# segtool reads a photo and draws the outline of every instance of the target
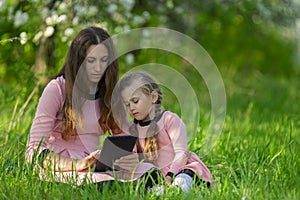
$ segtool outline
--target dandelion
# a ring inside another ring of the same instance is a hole
[[[215,124],[214,127],[213,127],[215,131],[216,131],[220,130],[221,126],[219,124]]]
[[[110,4],[107,9],[108,12],[111,13],[115,12],[117,9],[118,8],[116,4]]]
[[[130,26],[126,24],[126,25],[123,26],[124,33],[125,32],[126,32],[130,30]]]
[[[48,14],[49,16],[49,10],[46,6],[46,8],[43,8],[41,12],[41,15],[44,19]]]
[[[45,38],[51,37],[54,33],[55,29],[54,31],[54,27],[50,26],[48,26],[44,32],[44,37],[47,37]]]
[[[64,32],[64,35],[67,36],[71,36],[74,32],[75,31],[71,28],[67,28]]]
[[[55,13],[51,16],[53,23],[56,23],[58,18],[58,15]]]
[[[34,43],[38,43],[38,42],[43,35],[43,33],[44,32],[40,31],[34,36],[33,41]]]
[[[145,37],[149,37],[150,35],[150,34],[149,30],[145,29],[142,30],[142,35]]]
[[[184,10],[184,9],[180,7],[176,7],[175,9],[175,13],[179,14],[183,14]]]
[[[134,63],[134,55],[130,53],[131,54],[127,54],[125,58],[126,63],[129,64],[129,65]]]
[[[167,3],[167,7],[170,9],[173,9],[174,7],[174,5],[172,1],[168,1]]]
[[[65,11],[67,7],[67,4],[65,2],[61,2],[63,3],[60,3],[59,8],[60,11]]]
[[[45,20],[46,25],[53,25],[54,24],[51,17],[47,17]]]
[[[140,45],[144,47],[146,47],[150,45],[150,39],[149,41],[150,32],[148,30],[144,29],[142,32],[143,37],[142,38],[140,42]]]
[[[150,17],[150,13],[148,11],[144,11],[142,14],[142,15],[145,19],[149,19]]]
[[[134,16],[132,24],[133,23],[135,25],[143,24],[145,21],[145,19],[143,17],[139,16]]]
[[[130,11],[133,7],[135,3],[135,1],[133,0],[120,0],[120,2],[124,8],[128,11]]]
[[[15,27],[19,27],[27,22],[29,18],[28,14],[25,12],[23,13],[22,11],[18,10],[15,15],[14,20],[14,25]]]
[[[25,32],[21,32],[20,37],[20,42],[22,45],[26,44],[27,40],[27,33]]]
[[[6,0],[0,0],[0,10],[3,10],[6,6]]]
[[[72,21],[72,23],[75,27],[76,26],[79,24],[79,18],[76,16],[75,16]]]
[[[90,6],[88,9],[88,13],[90,16],[94,16],[96,13],[97,15],[98,9],[96,6]]]
[[[118,33],[123,32],[123,31],[122,27],[118,26],[114,29],[114,32]]]
[[[67,15],[63,14],[64,15],[60,15],[57,19],[56,22],[59,23],[65,22],[67,19]]]
[[[48,17],[45,19],[46,25],[51,26],[55,26],[53,25],[57,24],[58,19],[58,15],[57,14],[53,14],[53,15]]]
[[[61,39],[62,42],[65,42],[69,39],[65,36],[62,36]]]
[[[87,11],[86,8],[78,4],[77,3],[74,7],[74,9],[78,16],[81,16],[86,15]]]

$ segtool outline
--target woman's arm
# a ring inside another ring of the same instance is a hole
[[[62,119],[58,119],[59,115],[62,115],[63,109],[64,98],[63,89],[63,84],[59,84],[58,80],[52,80],[45,88],[41,97],[40,97],[35,116],[32,124],[25,154],[27,162],[32,163],[37,163],[44,168],[54,171],[74,171],[72,170],[81,171],[87,169],[95,163],[96,159],[99,155],[101,151],[96,151],[92,153],[86,157],[80,160],[70,158],[59,155],[54,152],[55,149],[51,149],[47,144],[49,139],[55,141],[56,138],[53,137],[52,132],[57,129],[61,131],[62,129],[62,124],[56,123]]]
[[[97,150],[86,157],[80,160],[69,158],[62,156],[56,154],[52,152],[47,152],[47,154],[45,155],[39,155],[44,157],[45,158],[40,158],[41,160],[41,164],[43,168],[53,171],[59,171],[63,172],[70,171],[82,171],[86,170],[91,167],[95,164],[100,154],[100,150]]]
[[[57,118],[58,114],[62,111],[63,103],[63,99],[62,90],[60,86],[56,80],[52,80],[45,88],[39,100],[34,119],[32,124],[25,154],[27,162],[31,163],[35,161],[42,151],[47,148],[47,142],[52,132],[56,128],[55,125]]]

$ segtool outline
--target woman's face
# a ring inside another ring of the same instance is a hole
[[[87,55],[85,60],[87,76],[88,80],[92,83],[97,83],[100,81],[106,70],[107,69],[108,57],[109,56],[107,48],[103,44],[100,44],[96,45],[91,45],[87,50]]]

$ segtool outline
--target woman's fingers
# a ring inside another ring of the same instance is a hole
[[[97,150],[91,153],[89,154],[91,155],[86,156],[84,159],[88,162],[90,162],[90,164],[93,163],[95,163],[100,155],[101,150]]]
[[[92,153],[81,160],[77,161],[77,163],[76,167],[77,171],[82,171],[88,169],[88,168],[93,166],[96,163],[101,151],[102,150],[97,150],[93,152]]]
[[[98,158],[100,156],[101,150],[97,150],[95,151],[91,153],[89,153],[91,154],[86,157],[88,158],[92,158],[90,157]]]
[[[102,150],[97,150],[93,152],[89,155],[97,159],[98,158],[99,158],[101,151]]]
[[[101,150],[97,150],[93,152],[89,155],[89,160],[88,158],[90,166],[94,165],[99,157],[101,152]]]

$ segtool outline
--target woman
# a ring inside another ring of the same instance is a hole
[[[61,182],[76,182],[79,186],[83,181],[92,182],[100,182],[118,179],[120,182],[129,181],[134,181],[146,174],[153,168],[153,165],[145,163],[138,164],[138,156],[135,154],[120,158],[117,163],[123,170],[116,172],[92,172],[91,168],[93,168],[100,153],[98,149],[99,143],[99,137],[105,133],[113,135],[124,134],[113,118],[111,112],[111,97],[113,89],[117,81],[118,73],[118,64],[112,41],[107,32],[100,28],[96,27],[88,27],[79,32],[72,42],[67,55],[66,61],[64,66],[57,76],[47,84],[39,101],[30,132],[29,138],[26,151],[26,160],[30,163],[37,164],[41,170],[41,178],[44,180],[53,180]]]

